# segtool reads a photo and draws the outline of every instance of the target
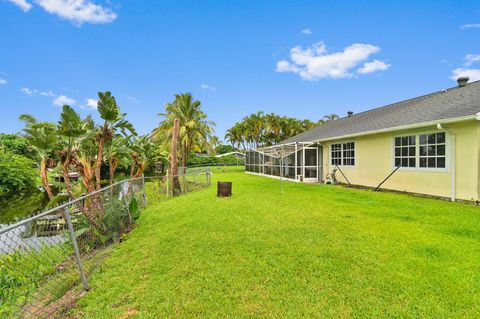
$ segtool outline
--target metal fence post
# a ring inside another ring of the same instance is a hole
[[[82,261],[80,255],[76,238],[74,228],[72,223],[70,214],[69,209],[69,207],[65,209],[65,216],[68,226],[71,238],[75,256],[80,275],[81,280],[85,289],[88,290],[89,288],[84,269]]]
[[[146,188],[145,177],[143,173],[142,176],[142,182],[143,194],[144,206],[147,206],[147,199]]]
[[[169,196],[170,194],[169,187],[170,179],[169,172],[167,169],[167,173],[166,177],[167,175],[166,184],[166,192],[167,198],[171,196]]]
[[[206,174],[207,181],[207,185],[210,185],[211,184],[211,180],[210,167],[207,167]]]
[[[187,176],[185,173],[183,179],[184,179],[184,183],[185,193],[188,193],[188,183]]]

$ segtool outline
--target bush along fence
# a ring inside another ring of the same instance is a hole
[[[207,169],[213,174],[216,172],[244,172],[245,168],[244,164],[239,164],[232,162],[233,163],[212,164],[208,164],[190,165],[185,167],[181,166],[178,168],[179,174],[190,174],[196,172],[202,172]]]
[[[115,245],[122,241],[133,226],[141,211],[147,204],[147,195],[150,202],[163,200],[173,195],[179,195],[207,187],[210,183],[210,171],[206,169],[202,172],[189,173],[169,178],[139,178],[121,181],[100,190],[78,198],[13,224],[0,228],[0,318],[51,318],[67,311],[79,297],[89,289],[89,277],[100,265]],[[179,181],[181,190],[173,194],[172,180]]]

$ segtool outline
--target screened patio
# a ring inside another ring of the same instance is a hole
[[[252,150],[246,151],[245,168],[246,172],[277,178],[283,178],[294,181],[317,182],[322,180],[322,147],[315,143],[302,143],[298,142],[259,148]]]

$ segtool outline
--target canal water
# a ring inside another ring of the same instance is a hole
[[[15,220],[24,218],[37,212],[41,211],[45,208],[49,201],[48,197],[45,192],[35,189],[30,192],[23,194],[18,194],[8,198],[4,199],[0,199],[0,224],[9,224],[15,221]]]

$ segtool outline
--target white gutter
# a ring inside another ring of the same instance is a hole
[[[451,139],[450,154],[451,178],[451,200],[452,202],[456,201],[456,134],[449,130],[444,128],[441,123],[437,123],[437,129],[442,130],[448,133]]]

